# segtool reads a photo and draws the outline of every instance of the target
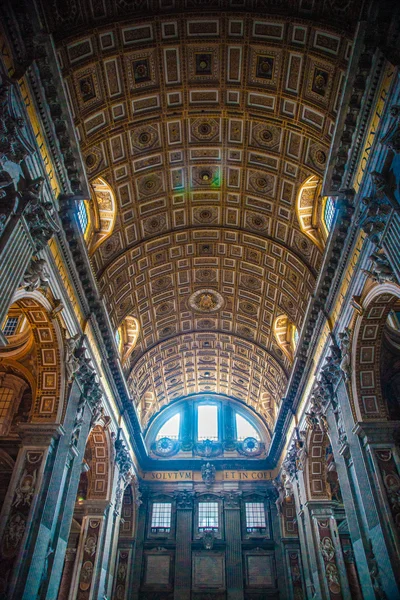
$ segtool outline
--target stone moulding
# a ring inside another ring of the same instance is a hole
[[[338,217],[334,227],[324,263],[317,284],[317,288],[309,306],[293,369],[286,396],[283,400],[275,425],[275,431],[271,442],[268,459],[271,464],[275,465],[285,442],[285,432],[289,425],[289,413],[293,413],[296,401],[302,382],[310,370],[310,348],[315,334],[318,329],[317,325],[320,316],[324,311],[328,299],[332,294],[332,288],[336,289],[336,283],[340,274],[337,268],[347,241],[354,211],[354,191],[345,189],[341,194],[338,205],[339,209]]]

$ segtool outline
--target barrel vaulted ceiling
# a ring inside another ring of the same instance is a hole
[[[274,320],[284,314],[300,330],[322,259],[321,251],[300,229],[295,202],[301,184],[312,175],[323,178],[351,48],[351,32],[328,27],[312,19],[312,9],[296,4],[295,17],[266,16],[268,8],[255,12],[213,11],[210,3],[192,2],[185,7],[197,9],[174,13],[175,1],[160,2],[156,16],[145,16],[148,3],[142,2],[130,18],[133,3],[56,3],[47,18],[55,35],[60,63],[89,179],[103,178],[114,191],[118,210],[112,235],[96,248],[91,260],[112,322],[117,328],[127,314],[139,319],[141,333],[127,369],[129,384],[144,423],[164,405],[184,395],[201,391],[225,393],[249,404],[272,426],[292,365],[274,337]],[[349,26],[345,11],[354,18],[354,3],[331,3],[332,19]],[[257,4],[236,2],[237,7]]]

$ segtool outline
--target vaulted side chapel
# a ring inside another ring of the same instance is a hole
[[[400,600],[400,3],[387,0],[1,0],[0,5],[0,600]]]

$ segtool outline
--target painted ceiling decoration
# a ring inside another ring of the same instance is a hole
[[[298,5],[298,20],[270,13],[271,5],[264,2],[155,2],[116,2],[95,3],[54,2],[55,12],[45,16],[57,42],[59,60],[90,183],[107,186],[115,198],[116,218],[102,229],[107,234],[93,246],[92,265],[115,330],[128,315],[137,319],[139,336],[127,359],[126,372],[131,393],[144,426],[163,406],[186,395],[202,392],[225,394],[252,406],[271,428],[290,374],[292,359],[277,343],[273,323],[283,314],[299,332],[320,268],[324,242],[312,217],[327,162],[352,45],[352,25],[359,13],[359,3],[317,3],[313,17],[301,1]],[[205,16],[197,8],[205,4],[216,9]],[[152,7],[160,12],[156,20],[150,16]],[[294,8],[281,5],[281,15]],[[305,194],[299,209],[299,193]]]

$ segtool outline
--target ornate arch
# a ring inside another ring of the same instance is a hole
[[[11,308],[17,308],[26,319],[32,332],[33,342],[32,347],[35,354],[36,364],[36,385],[32,388],[33,398],[31,420],[37,422],[58,422],[61,418],[65,391],[64,386],[64,371],[62,367],[63,353],[63,346],[61,332],[56,319],[51,319],[50,314],[52,307],[50,303],[37,292],[28,293],[21,289],[15,296]],[[26,343],[22,345],[19,352],[15,352],[16,348],[11,344],[10,348],[6,347],[0,351],[0,359],[9,362],[10,357],[15,362],[27,351]]]
[[[352,346],[352,388],[354,396],[356,419],[360,421],[385,420],[389,418],[387,406],[383,397],[380,374],[380,361],[383,331],[389,314],[395,304],[400,300],[400,287],[393,283],[375,285],[367,294],[362,304],[363,313],[356,318]]]
[[[322,227],[321,210],[322,206],[321,199],[322,180],[317,176],[314,175],[307,178],[301,186],[297,196],[296,209],[301,231],[316,244],[319,250],[323,251],[325,245],[326,235],[324,228]]]

